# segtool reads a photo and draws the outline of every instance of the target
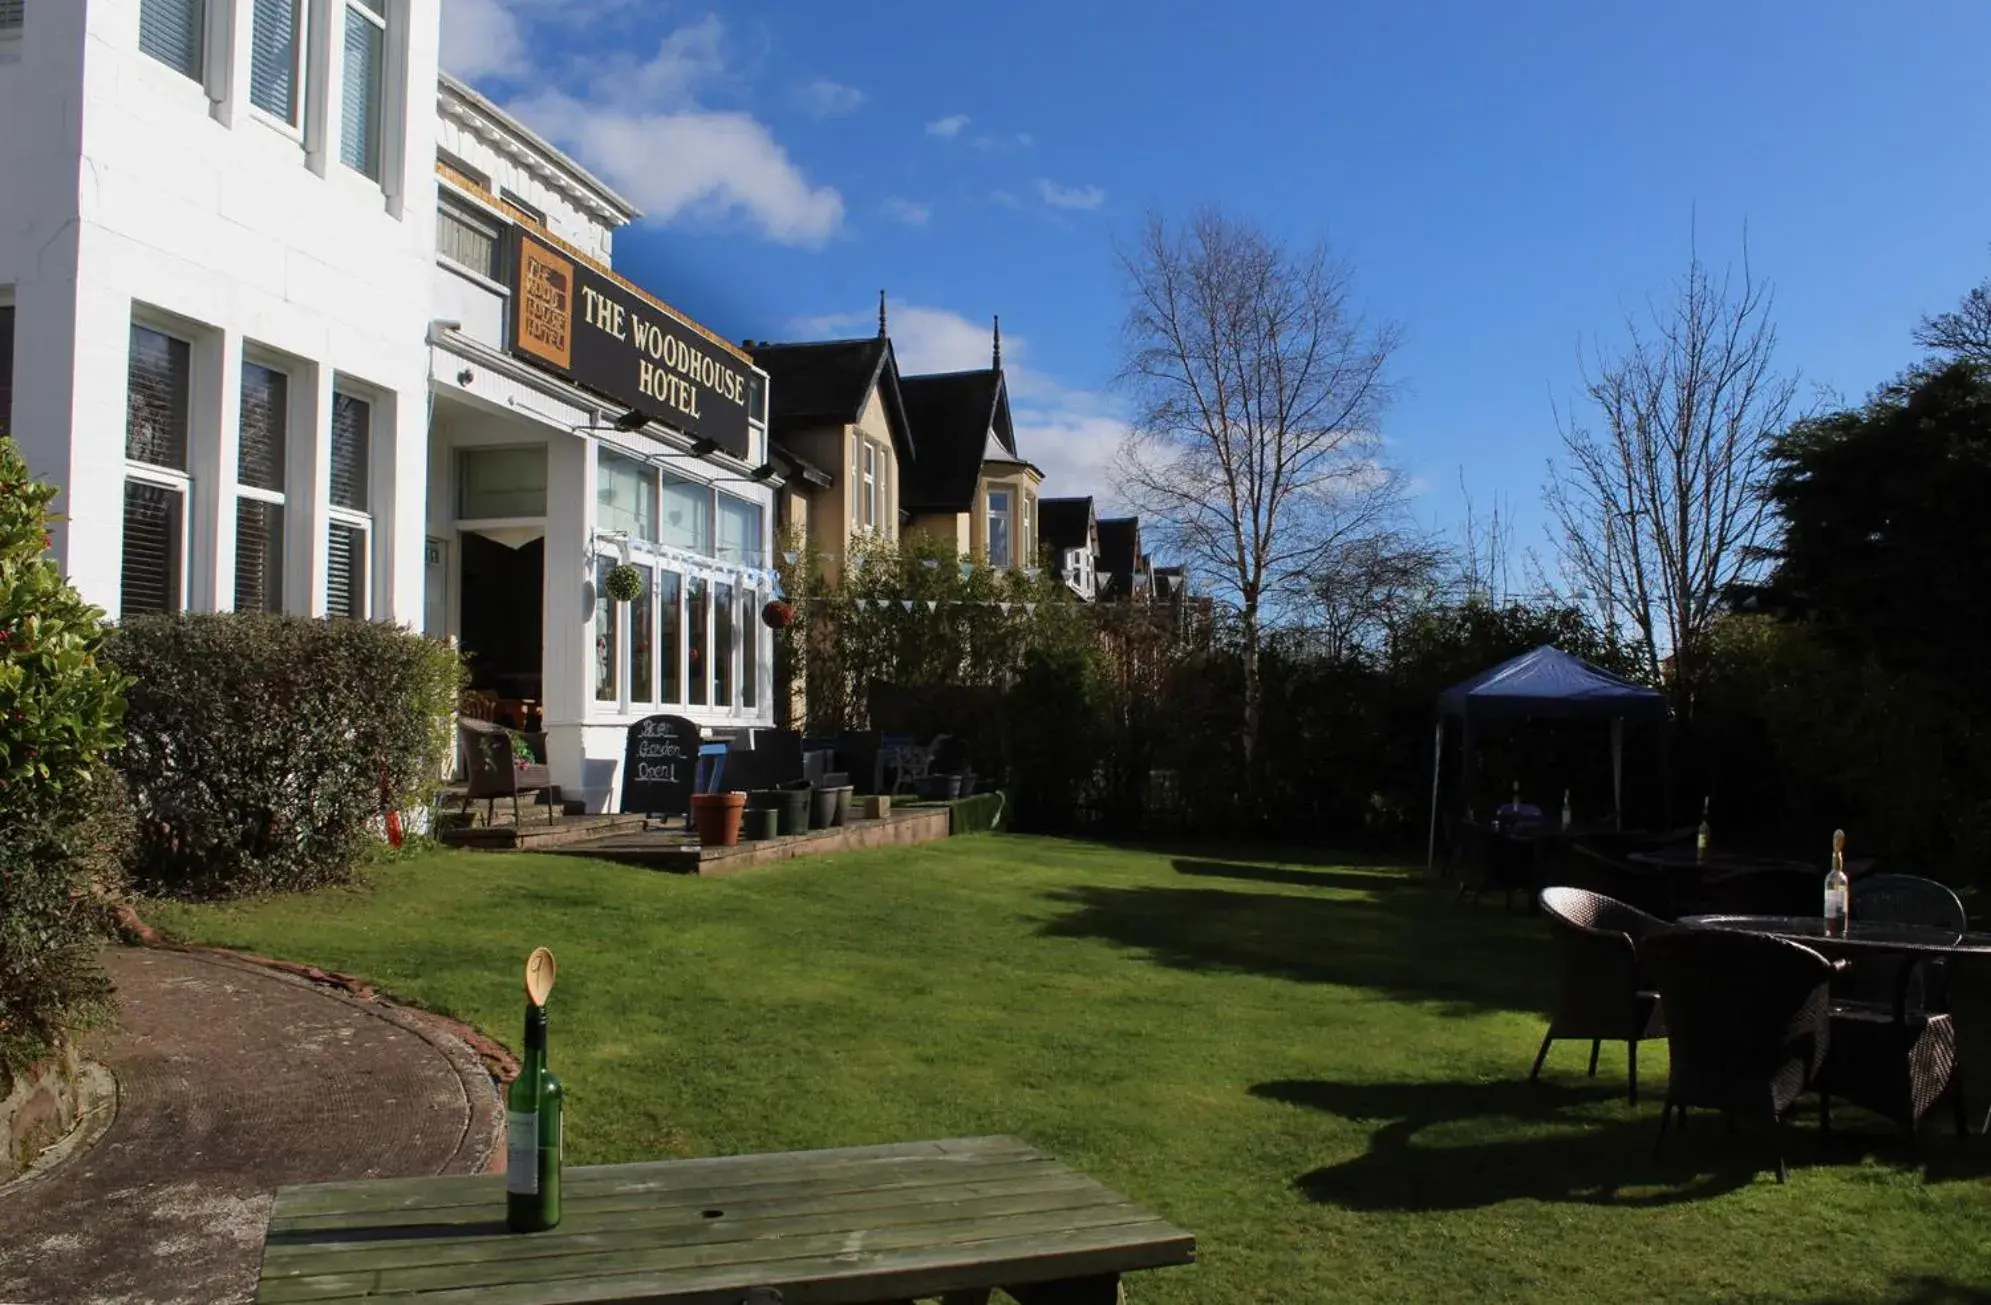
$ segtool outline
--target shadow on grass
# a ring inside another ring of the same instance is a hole
[[[1949,1279],[1928,1275],[1924,1276],[1897,1278],[1885,1296],[1835,1296],[1821,1299],[1813,1305],[1873,1305],[1877,1302],[1884,1302],[1888,1305],[1991,1305],[1991,1289],[1981,1285],[1966,1284]]]
[[[1190,971],[1247,973],[1373,990],[1394,998],[1437,1003],[1462,1013],[1498,1009],[1544,1012],[1553,989],[1553,972],[1540,921],[1452,902],[1452,889],[1402,875],[1320,872],[1215,861],[1178,860],[1175,868],[1196,878],[1223,878],[1360,892],[1356,895],[1321,896],[1203,887],[1079,887],[1053,892],[1050,900],[1068,909],[1041,928],[1046,937],[1099,940],[1142,952],[1155,963]]]
[[[1311,1080],[1269,1082],[1253,1087],[1253,1096],[1319,1110],[1357,1122],[1382,1121],[1363,1156],[1300,1175],[1295,1185],[1314,1201],[1351,1209],[1402,1212],[1475,1209],[1516,1199],[1638,1208],[1667,1206],[1721,1195],[1750,1185],[1773,1171],[1778,1145],[1766,1129],[1745,1127],[1731,1135],[1716,1114],[1697,1112],[1684,1132],[1677,1125],[1657,1159],[1658,1111],[1595,1113],[1621,1097],[1617,1085],[1570,1086],[1516,1081],[1354,1084]],[[1786,1125],[1781,1142],[1793,1184],[1802,1184],[1806,1169],[1877,1162],[1921,1168],[1929,1182],[1976,1180],[1991,1172],[1991,1157],[1973,1142],[1924,1136],[1920,1152],[1911,1152],[1886,1133],[1840,1131],[1822,1136],[1801,1114]],[[1427,1129],[1441,1129],[1441,1140],[1419,1141]]]

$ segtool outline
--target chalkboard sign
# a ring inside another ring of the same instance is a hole
[[[701,728],[693,721],[672,715],[653,715],[630,725],[626,740],[621,805],[623,813],[688,817],[696,774]]]

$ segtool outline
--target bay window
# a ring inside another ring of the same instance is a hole
[[[659,701],[673,704],[683,702],[682,688],[683,680],[681,668],[684,655],[682,604],[682,579],[676,572],[663,571],[660,576],[658,607],[660,634],[658,645],[661,675]]]
[[[658,540],[658,479],[656,471],[647,463],[602,449],[600,454],[597,483],[597,525],[602,531],[626,533],[631,539],[653,542]]]
[[[741,639],[740,703],[742,709],[752,710],[758,707],[759,631],[761,624],[759,615],[763,600],[760,592],[746,588],[742,593],[740,621]]]
[[[666,472],[662,477],[662,504],[661,543],[709,556],[713,550],[713,491],[709,485],[679,477]]]
[[[713,707],[727,708],[733,706],[734,688],[734,656],[735,588],[730,584],[718,583],[714,585],[713,615],[714,625],[712,644],[713,684]]]
[[[181,611],[185,605],[186,506],[191,486],[187,457],[191,343],[134,323],[129,336],[125,497],[121,568],[121,615],[160,614]]]
[[[867,530],[874,530],[877,525],[878,490],[877,483],[877,450],[874,444],[866,440],[863,444],[863,523]]]
[[[1011,491],[992,488],[987,491],[987,510],[986,549],[989,566],[996,568],[1007,568],[1012,565],[1011,514]]]

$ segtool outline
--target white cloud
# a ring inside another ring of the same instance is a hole
[[[1111,397],[1100,392],[1069,386],[1031,366],[1029,338],[1005,331],[1003,352],[1019,452],[1046,474],[1042,493],[1049,497],[1094,495],[1108,511],[1119,503],[1112,484],[1111,464],[1129,428]],[[978,322],[951,310],[897,303],[889,305],[888,326],[902,372],[906,375],[987,368],[992,361],[992,322]],[[797,339],[826,339],[870,333],[875,327],[875,310],[796,319],[791,325]]]
[[[1041,178],[1036,181],[1037,192],[1042,201],[1049,207],[1077,210],[1095,210],[1101,207],[1106,197],[1103,189],[1095,185],[1068,187]]]
[[[466,79],[519,76],[525,71],[524,44],[518,20],[500,0],[445,0],[441,37],[441,62],[446,69]]]
[[[928,135],[950,139],[958,136],[971,120],[967,114],[955,114],[927,123],[925,130]]]
[[[698,111],[651,113],[612,109],[551,91],[508,106],[519,117],[579,156],[644,209],[649,220],[662,223],[683,218],[713,220],[745,215],[769,240],[790,245],[817,245],[840,230],[845,207],[836,189],[811,185],[764,125],[745,113]]]
[[[985,133],[972,138],[970,143],[976,148],[985,152],[992,152],[1028,148],[1034,145],[1034,137],[1026,133],[1019,133],[1012,135]]]
[[[933,211],[933,204],[892,197],[885,200],[881,207],[887,217],[910,226],[925,226],[930,219]]]
[[[604,31],[603,45],[627,35],[627,25],[648,18],[655,9],[637,0],[444,0],[444,63],[464,77],[499,80],[522,91],[504,106],[629,196],[653,223],[745,220],[769,240],[790,245],[817,245],[837,233],[844,219],[844,200],[835,188],[812,183],[767,127],[747,112],[711,107],[709,92],[735,78],[728,58],[726,27],[715,13],[654,38],[649,55],[631,53],[635,42],[584,63],[571,58],[534,64],[526,55],[542,32]]]
[[[805,111],[818,118],[826,118],[846,116],[854,112],[864,103],[866,96],[860,89],[830,80],[819,78],[798,89],[797,96]]]

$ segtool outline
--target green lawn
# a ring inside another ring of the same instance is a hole
[[[1586,1048],[1560,1047],[1540,1088],[1525,1083],[1550,976],[1539,921],[1461,905],[1404,870],[986,835],[921,847],[794,862],[708,882],[560,856],[439,853],[377,872],[371,887],[222,908],[152,907],[148,917],[172,933],[365,974],[402,997],[465,1019],[517,1045],[523,955],[547,943],[562,967],[552,1012],[552,1058],[567,1087],[570,1159],[586,1163],[1008,1132],[1020,1135],[1198,1234],[1201,1264],[1131,1280],[1133,1302],[1772,1300],[1960,1302],[1991,1283],[1991,1139],[1963,1143],[1932,1127],[1915,1158],[1877,1124],[1822,1151],[1807,1122],[1792,1140],[1790,1185],[1749,1170],[1756,1151],[1705,1121],[1652,1161],[1658,1106],[1623,1104],[1623,1048],[1608,1049],[1597,1081],[1583,1077]],[[1666,1057],[1649,1048],[1646,1077],[1657,1098]],[[1835,1111],[1843,1132],[1870,1122]]]

